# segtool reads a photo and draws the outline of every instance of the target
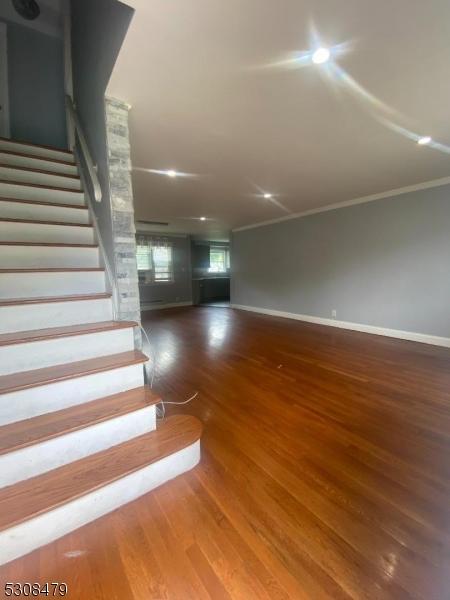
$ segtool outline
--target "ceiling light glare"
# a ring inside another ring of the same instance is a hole
[[[312,62],[315,64],[322,64],[327,62],[330,58],[330,50],[326,48],[322,47],[321,47],[314,51],[312,55]]]
[[[428,145],[432,140],[433,139],[429,136],[424,136],[420,138],[419,138],[417,142],[420,145]]]
[[[270,193],[264,193],[263,197],[265,198],[263,199],[270,199],[272,198],[272,194]]]
[[[206,217],[202,216],[201,218],[200,216],[200,221],[206,221]]]
[[[175,178],[177,176],[177,172],[174,170],[168,170],[166,173],[168,177]]]

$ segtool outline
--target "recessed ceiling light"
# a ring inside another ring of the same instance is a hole
[[[168,170],[166,173],[168,177],[175,178],[177,176],[177,172],[174,170]]]
[[[432,140],[433,139],[429,136],[424,136],[420,138],[419,138],[417,142],[420,145],[428,145]]]
[[[265,198],[263,199],[270,199],[272,198],[272,194],[270,193],[264,193],[263,197]]]
[[[207,218],[203,216],[201,217],[200,218],[201,221],[205,221],[206,219]]]
[[[314,51],[312,55],[312,62],[315,64],[322,64],[328,61],[330,57],[330,50],[326,48],[322,47],[321,47]]]

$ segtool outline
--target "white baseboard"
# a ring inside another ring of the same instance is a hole
[[[238,304],[231,304],[231,308],[279,317],[292,319],[322,325],[329,326],[372,334],[379,335],[423,343],[445,347],[450,347],[450,338],[436,336],[419,333],[386,328],[343,321],[282,311]]]
[[[140,307],[142,312],[143,311],[156,310],[163,309],[179,307],[192,306],[194,302],[191,301],[187,302],[180,302],[160,304],[156,303],[141,303]]]

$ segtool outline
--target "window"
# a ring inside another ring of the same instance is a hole
[[[169,282],[173,281],[172,244],[167,239],[144,236],[138,236],[137,241],[137,265],[139,276],[139,281],[146,283]]]
[[[230,264],[229,251],[227,248],[220,248],[212,246],[210,248],[210,265],[209,269],[208,269],[210,273],[224,273],[230,268]]]
[[[172,248],[169,246],[153,246],[152,251],[154,278],[155,281],[172,281]]]

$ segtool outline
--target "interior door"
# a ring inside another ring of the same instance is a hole
[[[8,81],[8,68],[7,45],[7,27],[5,23],[0,23],[0,137],[10,137],[9,116],[9,104]]]

